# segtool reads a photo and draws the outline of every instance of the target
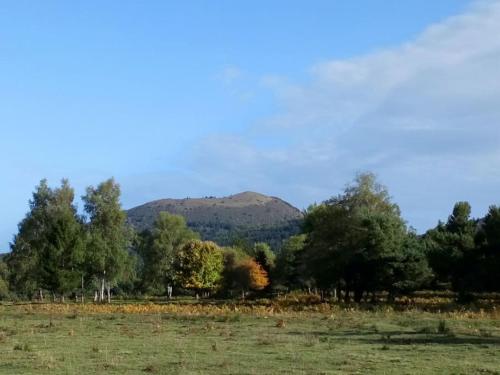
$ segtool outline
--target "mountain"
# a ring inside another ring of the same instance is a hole
[[[221,245],[226,245],[243,240],[251,243],[262,241],[266,242],[275,248],[279,247],[283,239],[298,233],[300,229],[300,222],[303,216],[299,210],[281,199],[253,192],[244,192],[238,194],[220,198],[213,197],[157,200],[138,206],[127,211],[129,223],[139,231],[151,228],[160,211],[164,211],[174,214],[182,215],[191,229],[198,232],[204,240],[212,240]]]

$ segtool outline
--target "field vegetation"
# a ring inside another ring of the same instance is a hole
[[[271,300],[265,299],[246,302],[184,299],[167,302],[132,301],[112,304],[36,303],[0,306],[0,348],[2,355],[0,374],[121,374],[125,373],[180,374],[214,374],[227,373],[250,374],[456,374],[500,374],[500,311],[495,308],[497,301],[491,297],[467,308],[455,304],[446,296],[419,295],[410,302],[402,298],[391,305],[333,304],[315,295],[299,295],[293,294]]]

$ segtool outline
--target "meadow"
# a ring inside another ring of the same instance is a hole
[[[115,302],[111,305],[81,304],[22,303],[0,305],[0,374],[302,374],[500,374],[500,313],[494,301],[466,308],[451,304],[437,297],[390,305],[345,305],[322,302],[312,297],[287,296],[274,300],[261,300],[245,302],[179,300],[172,302]]]

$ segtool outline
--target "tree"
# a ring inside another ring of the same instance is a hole
[[[163,293],[166,287],[173,284],[175,277],[175,271],[173,265],[177,252],[189,241],[194,240],[199,238],[198,234],[190,230],[187,226],[185,220],[182,216],[170,214],[166,212],[160,212],[158,217],[151,232],[147,232],[143,233],[143,244],[140,248],[140,254],[143,260],[143,276],[144,286],[160,293]]]
[[[108,303],[111,298],[111,284],[119,281],[127,265],[130,265],[128,249],[130,245],[131,232],[126,223],[126,215],[122,209],[119,201],[120,197],[120,187],[112,178],[99,184],[97,188],[91,186],[87,188],[86,195],[82,197],[89,220],[87,227],[88,237],[86,259],[87,269],[90,275],[100,280],[100,287],[99,300],[103,302],[106,288]]]
[[[402,248],[401,252],[397,252],[397,256],[391,264],[392,274],[388,281],[388,285],[387,289],[391,298],[398,294],[406,294],[416,290],[426,285],[432,280],[433,274],[426,257],[424,244],[421,238],[418,237],[414,231],[409,231]]]
[[[48,208],[46,243],[42,254],[40,271],[44,286],[48,289],[54,291],[60,295],[63,301],[66,294],[78,287],[81,276],[81,267],[84,255],[84,239],[83,224],[81,218],[77,215],[77,211],[76,207],[73,203],[74,199],[74,191],[70,186],[68,180],[63,180],[60,188],[54,190],[52,201]]]
[[[267,243],[259,242],[254,244],[252,255],[257,263],[259,263],[268,275],[274,269],[275,265],[276,256]]]
[[[30,210],[19,226],[19,231],[11,245],[11,254],[9,254],[7,262],[12,272],[10,280],[13,287],[23,294],[32,294],[36,289],[40,289],[39,294],[43,300],[42,289],[47,289],[60,295],[63,300],[65,295],[75,287],[83,254],[83,237],[82,222],[73,203],[74,193],[67,180],[62,180],[61,187],[56,189],[51,189],[47,184],[46,180],[42,180],[33,194],[33,198],[30,202]]]
[[[478,279],[471,274],[470,270],[477,265],[477,258],[479,254],[476,250],[475,240],[476,226],[476,222],[470,218],[471,208],[468,202],[457,202],[446,224],[438,223],[437,227],[427,232],[425,236],[425,240],[429,262],[436,275],[436,281],[444,283],[451,283],[452,288],[459,293],[461,298],[468,294],[473,290],[477,288]]]
[[[223,268],[223,254],[222,249],[218,247],[215,243],[208,241],[202,241],[194,240],[186,243],[179,251],[175,259],[174,268],[176,272],[175,280],[184,288],[193,289],[200,292],[204,291],[208,292],[216,290],[220,286]]]
[[[239,275],[238,276],[237,269],[238,265],[244,260],[251,258],[246,251],[240,248],[236,247],[224,247],[223,250],[223,260],[222,283],[222,291],[232,296],[233,291],[236,289],[240,289],[237,283]]]
[[[4,259],[0,259],[0,300],[2,300],[6,299],[10,297],[9,286],[8,282],[9,276],[9,271],[7,265],[3,260]]]
[[[48,207],[52,198],[53,193],[47,184],[47,180],[43,179],[35,189],[32,198],[29,202],[29,211],[24,218],[18,225],[18,232],[10,246],[12,251],[8,256],[6,261],[10,270],[10,285],[19,293],[23,295],[30,296],[37,290],[43,286],[40,276],[39,266],[46,243],[44,237],[47,228],[46,221]]]
[[[394,268],[401,256],[405,241],[408,233],[404,222],[400,216],[399,207],[391,201],[387,189],[378,183],[372,173],[359,174],[353,184],[348,186],[342,195],[332,198],[320,205],[311,207],[306,214],[304,229],[307,235],[306,243],[302,258],[306,265],[306,274],[313,277],[319,288],[342,288],[345,293],[345,299],[349,300],[352,290],[356,301],[360,301],[364,293],[390,289],[397,281]]]
[[[245,297],[245,293],[249,290],[259,291],[264,289],[269,285],[269,281],[267,273],[262,266],[258,263],[252,258],[247,258],[237,263],[234,274],[235,279],[234,281],[237,287],[241,289],[243,297]]]
[[[283,242],[282,246],[276,258],[276,265],[274,274],[277,283],[289,287],[287,288],[299,287],[303,282],[300,276],[300,255],[304,248],[306,240],[306,234],[302,234],[300,235],[292,236]]]
[[[470,271],[475,278],[480,280],[480,284],[481,290],[500,292],[500,275],[499,271],[500,267],[500,206],[491,206],[487,214],[480,224],[476,239],[479,254],[476,267]]]

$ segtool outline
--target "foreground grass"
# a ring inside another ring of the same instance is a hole
[[[497,310],[472,312],[426,312],[415,310],[397,312],[385,307],[370,311],[327,305],[306,307],[299,310],[274,306],[135,304],[103,306],[89,305],[28,305],[0,306],[0,374],[145,374],[282,374],[500,374],[500,322]]]

